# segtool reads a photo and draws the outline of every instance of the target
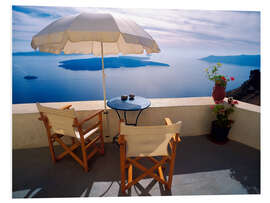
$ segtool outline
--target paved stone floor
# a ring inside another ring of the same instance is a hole
[[[172,187],[171,191],[166,190],[162,185],[150,178],[143,179],[128,191],[128,196],[141,196],[198,195],[240,194],[260,194],[260,151],[254,149],[234,141],[230,141],[223,145],[218,145],[208,140],[206,136],[193,136],[191,137],[182,137],[182,141],[178,146]],[[48,147],[42,148],[18,150],[13,150],[12,159],[12,194],[13,198],[29,198],[33,197],[37,198],[52,197],[86,197],[121,196],[120,189],[120,179],[119,150],[114,144],[105,144],[105,156],[96,155],[89,163],[90,170],[86,174],[80,165],[68,156],[54,165],[51,161]],[[57,150],[62,149],[57,146]],[[137,170],[134,175],[138,174]]]

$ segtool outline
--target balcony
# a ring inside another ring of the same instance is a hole
[[[166,190],[158,183],[150,178],[145,178],[129,190],[128,196],[199,195],[240,194],[260,194],[260,107],[246,103],[240,102],[232,118],[235,122],[229,134],[230,141],[223,145],[219,145],[210,141],[207,136],[210,131],[210,124],[214,118],[209,107],[214,103],[210,97],[200,97],[196,98],[156,99],[151,99],[152,106],[143,112],[139,120],[138,125],[153,125],[163,123],[163,117],[170,117],[172,121],[183,120],[183,127],[181,133],[182,142],[178,144],[172,187],[171,191]],[[121,196],[120,189],[120,175],[119,150],[116,145],[111,143],[113,136],[118,132],[118,118],[116,113],[110,109],[108,114],[104,116],[104,136],[106,143],[104,156],[97,155],[94,159],[89,160],[89,172],[85,173],[81,167],[71,157],[67,157],[54,165],[51,161],[44,127],[41,122],[37,120],[38,114],[35,104],[19,104],[13,106],[13,127],[12,194],[13,198],[36,197],[86,197]],[[70,102],[82,117],[93,110],[102,109],[103,101],[92,101],[88,102]],[[68,103],[48,103],[47,106],[58,107]],[[136,118],[136,112],[128,113],[128,119],[132,120]],[[62,150],[57,145],[57,150]]]

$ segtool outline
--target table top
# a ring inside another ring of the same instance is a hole
[[[111,108],[116,110],[131,111],[135,111],[142,110],[148,108],[151,104],[150,100],[147,99],[143,97],[137,96],[135,96],[134,100],[130,100],[128,99],[124,101],[120,99],[122,98],[120,97],[116,97],[109,100],[108,99],[107,105]]]

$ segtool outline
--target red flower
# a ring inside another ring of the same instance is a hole
[[[224,100],[217,100],[216,99],[215,104],[220,104],[224,102]]]
[[[230,77],[230,78],[233,82],[235,79],[234,77]]]
[[[210,108],[213,109],[214,109],[214,105],[211,105]]]
[[[235,100],[234,99],[233,104],[237,104],[239,103]]]
[[[223,76],[220,78],[225,81],[226,81],[226,78]]]

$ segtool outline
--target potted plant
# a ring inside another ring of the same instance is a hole
[[[215,82],[215,85],[213,89],[212,96],[216,104],[218,103],[222,103],[226,95],[225,89],[226,89],[227,82],[232,81],[234,81],[234,77],[230,77],[223,75],[219,74],[219,69],[222,65],[221,63],[217,63],[216,65],[209,66],[209,68],[205,69],[206,73],[207,73],[208,79]]]
[[[228,138],[227,137],[232,125],[234,121],[229,118],[230,116],[234,111],[235,104],[238,104],[238,102],[231,97],[229,97],[227,102],[225,101],[221,102],[223,103],[216,104],[212,106],[211,107],[213,111],[213,112],[216,116],[216,120],[212,121],[212,127],[210,136],[213,141],[222,142],[224,142],[228,140]]]

